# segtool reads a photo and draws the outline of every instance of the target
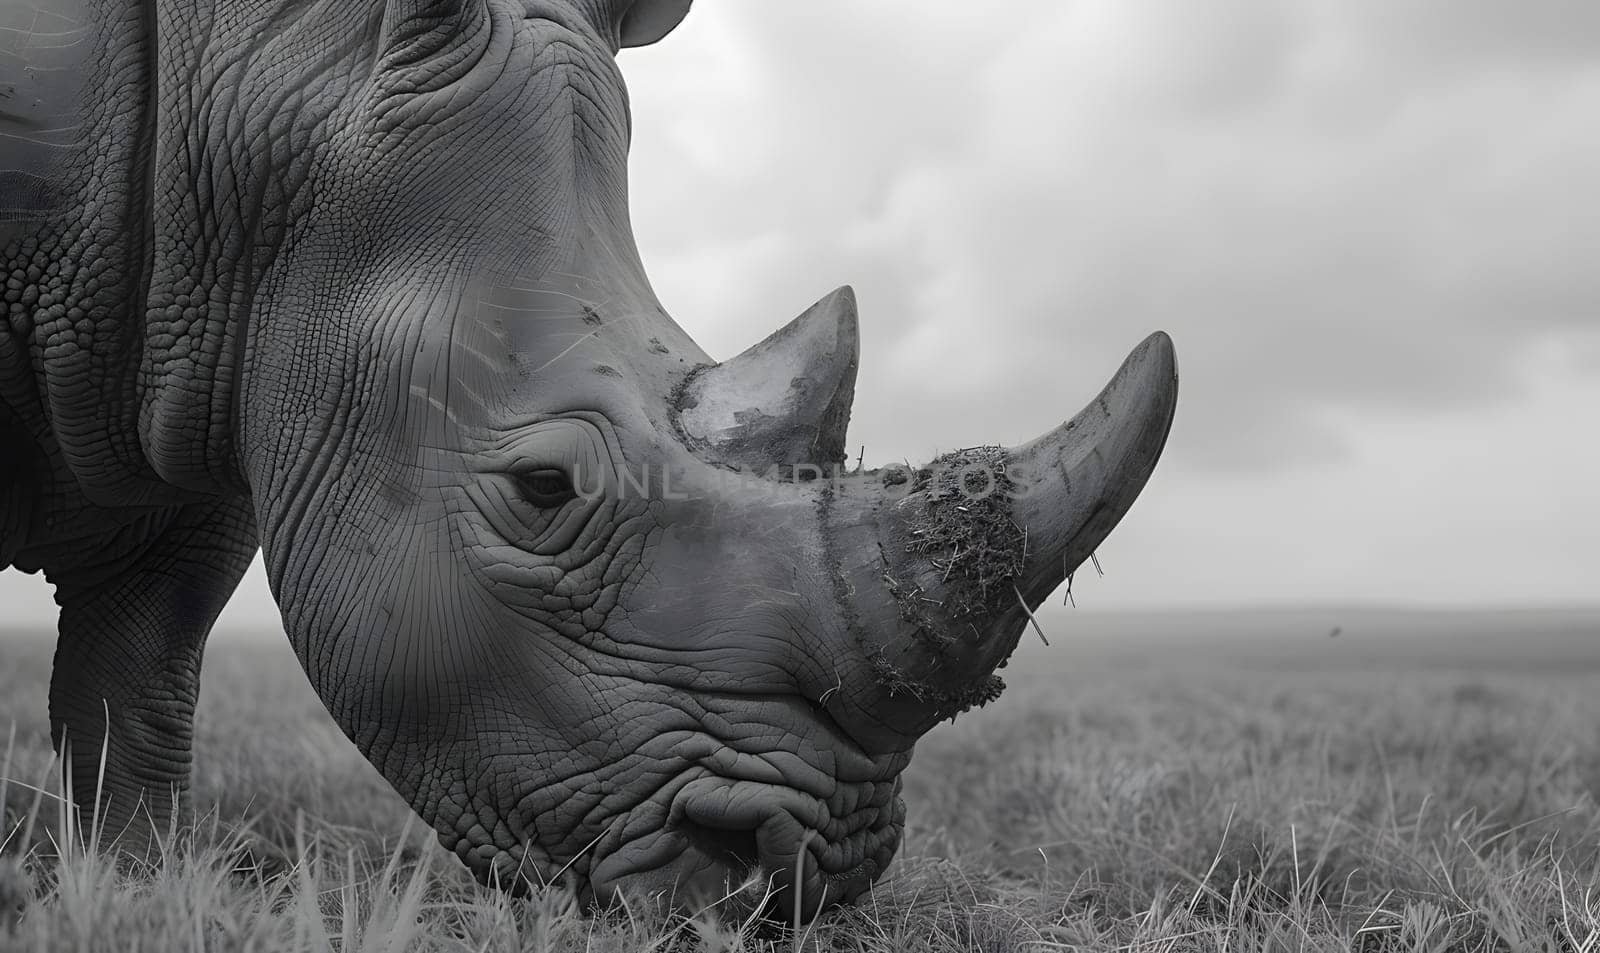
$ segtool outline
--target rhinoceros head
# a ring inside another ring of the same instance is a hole
[[[712,883],[760,866],[783,888],[799,884],[807,911],[860,894],[893,858],[904,820],[898,780],[918,737],[940,721],[995,697],[1002,665],[1035,607],[1105,538],[1145,483],[1166,438],[1177,390],[1173,352],[1164,334],[1147,338],[1089,408],[1032,444],[962,450],[921,466],[858,473],[841,466],[858,361],[855,298],[841,288],[735,359],[714,364],[660,307],[644,275],[628,224],[625,168],[630,119],[616,49],[660,37],[685,14],[688,0],[470,0],[393,3],[378,22],[375,58],[355,58],[312,156],[284,158],[303,182],[293,223],[255,295],[244,398],[245,456],[273,588],[310,679],[345,731],[468,866],[506,885],[568,878],[595,895]]]

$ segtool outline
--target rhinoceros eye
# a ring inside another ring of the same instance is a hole
[[[517,481],[523,498],[529,503],[537,507],[549,509],[559,507],[576,498],[577,494],[566,474],[560,470],[545,468],[518,475]]]

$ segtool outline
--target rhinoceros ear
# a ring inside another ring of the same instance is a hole
[[[635,47],[653,44],[667,35],[682,21],[689,11],[692,0],[634,0],[622,13],[620,21],[620,43],[622,47]]]
[[[852,289],[845,286],[828,295],[783,328],[729,361],[705,368],[688,380],[678,405],[678,422],[691,445],[711,459],[761,473],[775,465],[811,464],[823,469],[845,459],[845,438],[855,386],[859,349],[856,303]]]

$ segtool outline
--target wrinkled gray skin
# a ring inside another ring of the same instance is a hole
[[[1177,385],[1170,341],[1152,335],[1083,414],[1031,444],[943,459],[1003,473],[1004,493],[957,501],[945,473],[880,471],[814,478],[842,460],[857,360],[854,298],[844,288],[741,357],[716,366],[658,305],[638,260],[627,212],[628,103],[614,54],[665,35],[687,11],[688,0],[234,0],[5,0],[0,9],[0,244],[8,328],[0,337],[0,565],[47,573],[62,609],[49,716],[78,779],[94,776],[108,736],[102,811],[135,847],[184,804],[200,655],[207,632],[259,543],[292,645],[326,707],[370,760],[474,872],[504,884],[566,876],[591,897],[713,885],[758,863],[784,889],[799,872],[807,912],[859,895],[890,863],[905,818],[898,782],[917,738],[941,720],[997,694],[995,678],[1035,606],[1109,533],[1149,477],[1170,425]]]

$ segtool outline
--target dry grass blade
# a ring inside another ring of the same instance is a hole
[[[1033,612],[1028,606],[1020,590],[1013,584],[1013,590],[1015,593],[1019,604],[1044,645],[1049,646],[1049,642],[1037,618]]]

